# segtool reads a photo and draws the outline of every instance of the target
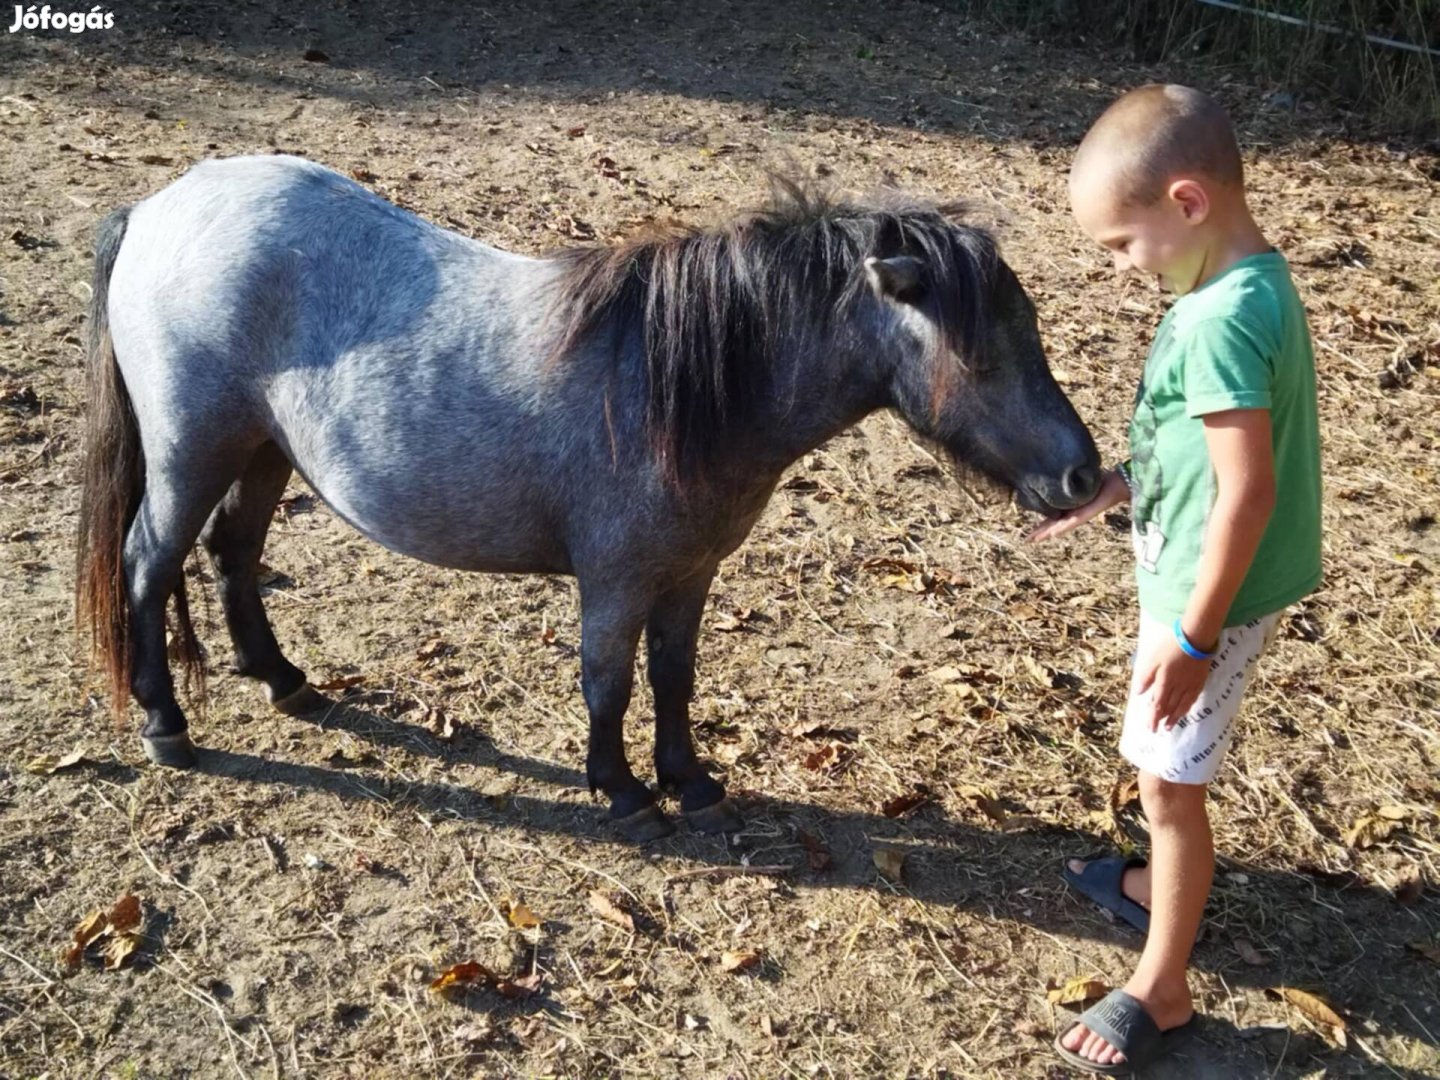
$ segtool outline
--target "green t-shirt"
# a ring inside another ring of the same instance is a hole
[[[1130,427],[1132,510],[1140,607],[1147,613],[1168,621],[1183,613],[1195,583],[1205,531],[1216,490],[1201,417],[1232,409],[1269,409],[1271,416],[1277,500],[1253,563],[1224,622],[1230,627],[1279,610],[1314,590],[1321,580],[1321,483],[1314,355],[1303,308],[1282,255],[1274,251],[1245,258],[1177,301],[1164,317],[1148,356]]]

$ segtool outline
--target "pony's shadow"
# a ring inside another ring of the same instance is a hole
[[[899,846],[905,854],[904,890],[918,899],[997,920],[1027,923],[1051,935],[1078,936],[1139,951],[1141,936],[1114,924],[1066,890],[1058,875],[1060,854],[1106,849],[1112,841],[1082,830],[1045,826],[1008,833],[950,817],[933,804],[905,818],[736,793],[749,824],[733,838],[701,836],[682,831],[650,848],[698,864],[724,868],[740,863],[789,865],[786,881],[794,889],[897,889],[877,872],[873,859],[876,846]],[[1325,983],[1327,974],[1348,969],[1358,955],[1376,951],[1395,958],[1397,970],[1412,961],[1422,982],[1428,977],[1417,957],[1406,958],[1406,942],[1425,935],[1431,900],[1400,914],[1392,895],[1380,887],[1228,862],[1223,864],[1193,965],[1220,973],[1228,984],[1264,988]],[[246,782],[324,791],[346,801],[415,804],[431,817],[474,822],[492,829],[561,834],[599,844],[624,844],[605,820],[603,807],[574,797],[587,786],[582,771],[504,751],[471,730],[446,743],[421,726],[390,718],[347,701],[316,717],[319,726],[385,747],[405,747],[437,760],[497,770],[565,790],[565,798],[548,799],[516,792],[499,799],[456,783],[398,778],[353,761],[338,768],[296,763],[225,750],[201,749],[200,771]],[[1211,1018],[1191,1053],[1165,1074],[1170,1077],[1272,1076],[1279,1060],[1334,1061],[1335,1052],[1294,1032],[1261,1028],[1236,1032],[1234,1023]],[[1371,1031],[1395,1031],[1431,1046],[1438,1044],[1427,1024],[1387,1008],[1383,1018],[1370,1009],[1363,1017]],[[1265,963],[1253,966],[1237,957],[1236,938],[1254,939]],[[1370,986],[1351,995],[1332,983],[1330,992],[1353,1003],[1375,997]],[[830,863],[821,870],[809,860],[818,844]],[[1419,1080],[1423,1072],[1390,1066],[1390,1074]],[[951,944],[963,948],[962,921],[953,930]]]
[[[451,764],[462,764],[489,768],[563,788],[585,788],[587,783],[584,772],[555,763],[508,753],[500,749],[484,733],[464,727],[448,742],[423,726],[364,708],[362,699],[343,699],[306,717],[322,731],[338,731],[380,747],[399,747]]]

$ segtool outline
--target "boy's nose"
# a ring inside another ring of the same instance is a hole
[[[1121,253],[1117,252],[1114,256],[1115,265],[1118,272],[1123,272],[1128,271],[1132,265],[1128,257]]]

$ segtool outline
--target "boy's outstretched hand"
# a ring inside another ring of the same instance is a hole
[[[1027,541],[1037,542],[1063,535],[1098,516],[1115,506],[1130,500],[1130,490],[1119,470],[1106,470],[1098,494],[1089,503],[1073,509],[1058,517],[1048,520],[1028,534]]]

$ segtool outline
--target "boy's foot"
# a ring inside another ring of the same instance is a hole
[[[1126,868],[1123,873],[1121,888],[1124,896],[1149,911],[1150,906],[1150,885],[1151,873],[1148,863],[1140,861]],[[1102,860],[1085,860],[1077,858],[1069,858],[1066,865],[1075,876],[1083,876],[1087,867]]]
[[[1162,1036],[1185,1027],[1195,1016],[1188,988],[1183,982],[1177,987],[1162,987],[1139,983],[1133,978],[1123,991],[1137,1003]],[[1125,1054],[1101,1035],[1087,1027],[1082,1018],[1061,1036],[1057,1045],[1090,1063],[1100,1066],[1116,1066],[1128,1063]],[[1127,1024],[1108,1025],[1113,1030],[1125,1031]],[[1114,1006],[1110,1011],[1123,1010],[1125,1006]]]
[[[1072,888],[1143,933],[1149,930],[1150,871],[1144,859],[1133,857],[1114,856],[1087,860],[1073,858],[1065,861],[1062,875]]]

